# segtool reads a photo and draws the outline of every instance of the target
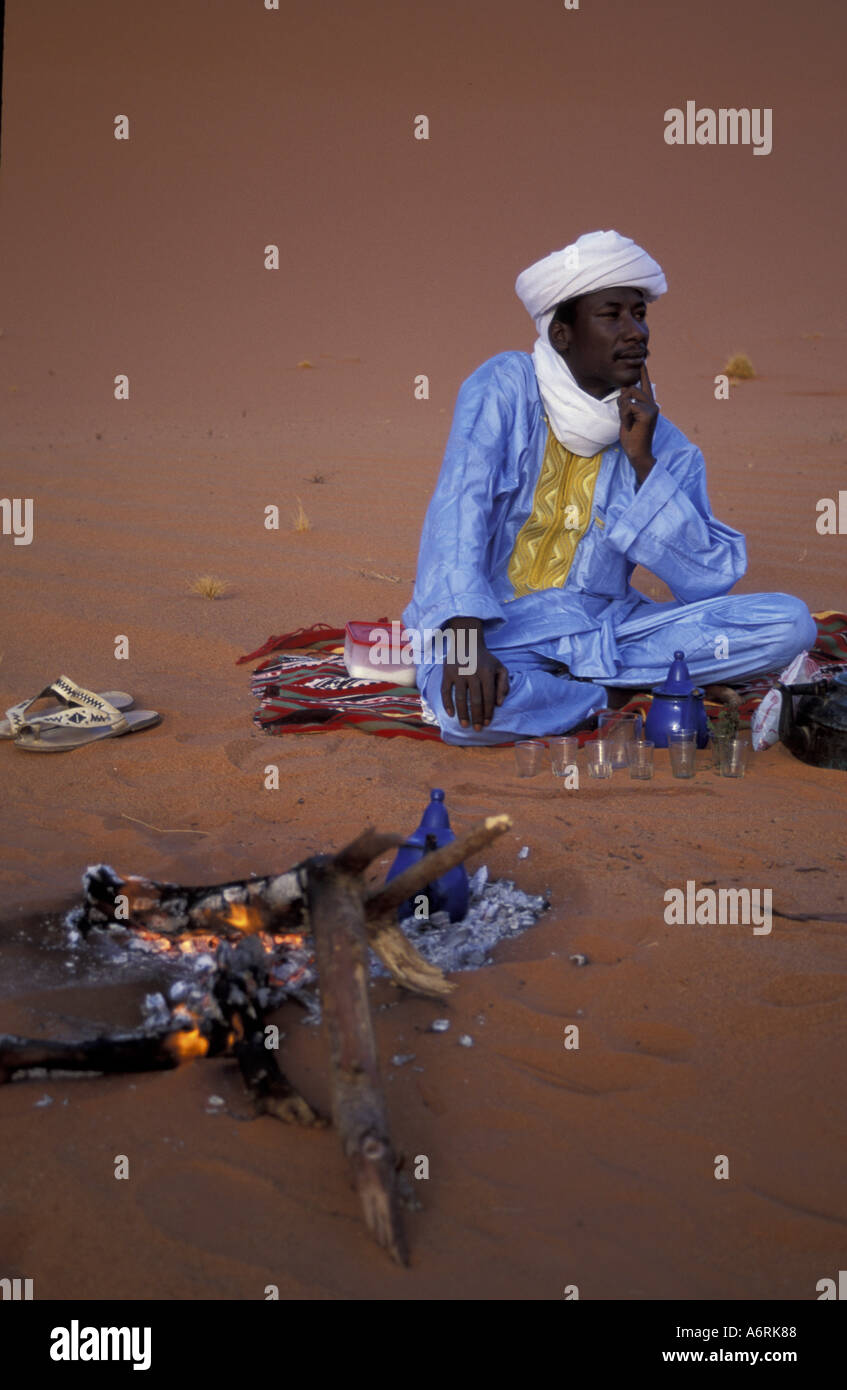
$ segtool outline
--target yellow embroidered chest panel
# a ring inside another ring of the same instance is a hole
[[[517,597],[534,590],[563,586],[569,573],[578,543],[589,527],[595,486],[603,453],[587,458],[572,453],[562,445],[549,428],[544,456],[534,495],[532,512],[518,533],[508,567],[508,576]]]

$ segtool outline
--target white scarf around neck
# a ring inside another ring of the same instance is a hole
[[[539,334],[532,356],[541,399],[553,434],[572,453],[585,457],[592,457],[610,446],[620,435],[620,417],[617,403],[620,387],[601,400],[584,391],[577,383],[565,361],[550,344],[547,334],[553,313],[538,322]]]

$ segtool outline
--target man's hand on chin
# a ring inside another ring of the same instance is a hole
[[[618,400],[618,406],[621,423],[620,436],[621,444],[635,472],[639,484],[644,482],[655,463],[652,447],[653,437],[659,414],[646,367],[646,363],[642,363],[640,385],[622,388]]]

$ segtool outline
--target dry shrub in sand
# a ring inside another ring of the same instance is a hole
[[[208,599],[217,599],[227,592],[228,586],[226,582],[214,576],[206,575],[198,577],[189,583],[191,592]]]
[[[733,380],[747,380],[755,378],[755,372],[752,364],[748,356],[742,353],[736,353],[731,356],[722,369],[722,373]]]
[[[293,515],[293,529],[297,532],[303,532],[311,530],[311,524],[307,515],[303,507],[301,499],[298,496],[297,501],[298,505],[297,510]]]

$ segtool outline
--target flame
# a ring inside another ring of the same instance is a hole
[[[224,918],[227,924],[245,933],[254,933],[260,930],[264,922],[264,914],[259,910],[243,904],[233,904]]]
[[[204,1056],[208,1053],[209,1044],[196,1027],[190,1030],[181,1031],[171,1035],[164,1040],[164,1046],[181,1062]]]

